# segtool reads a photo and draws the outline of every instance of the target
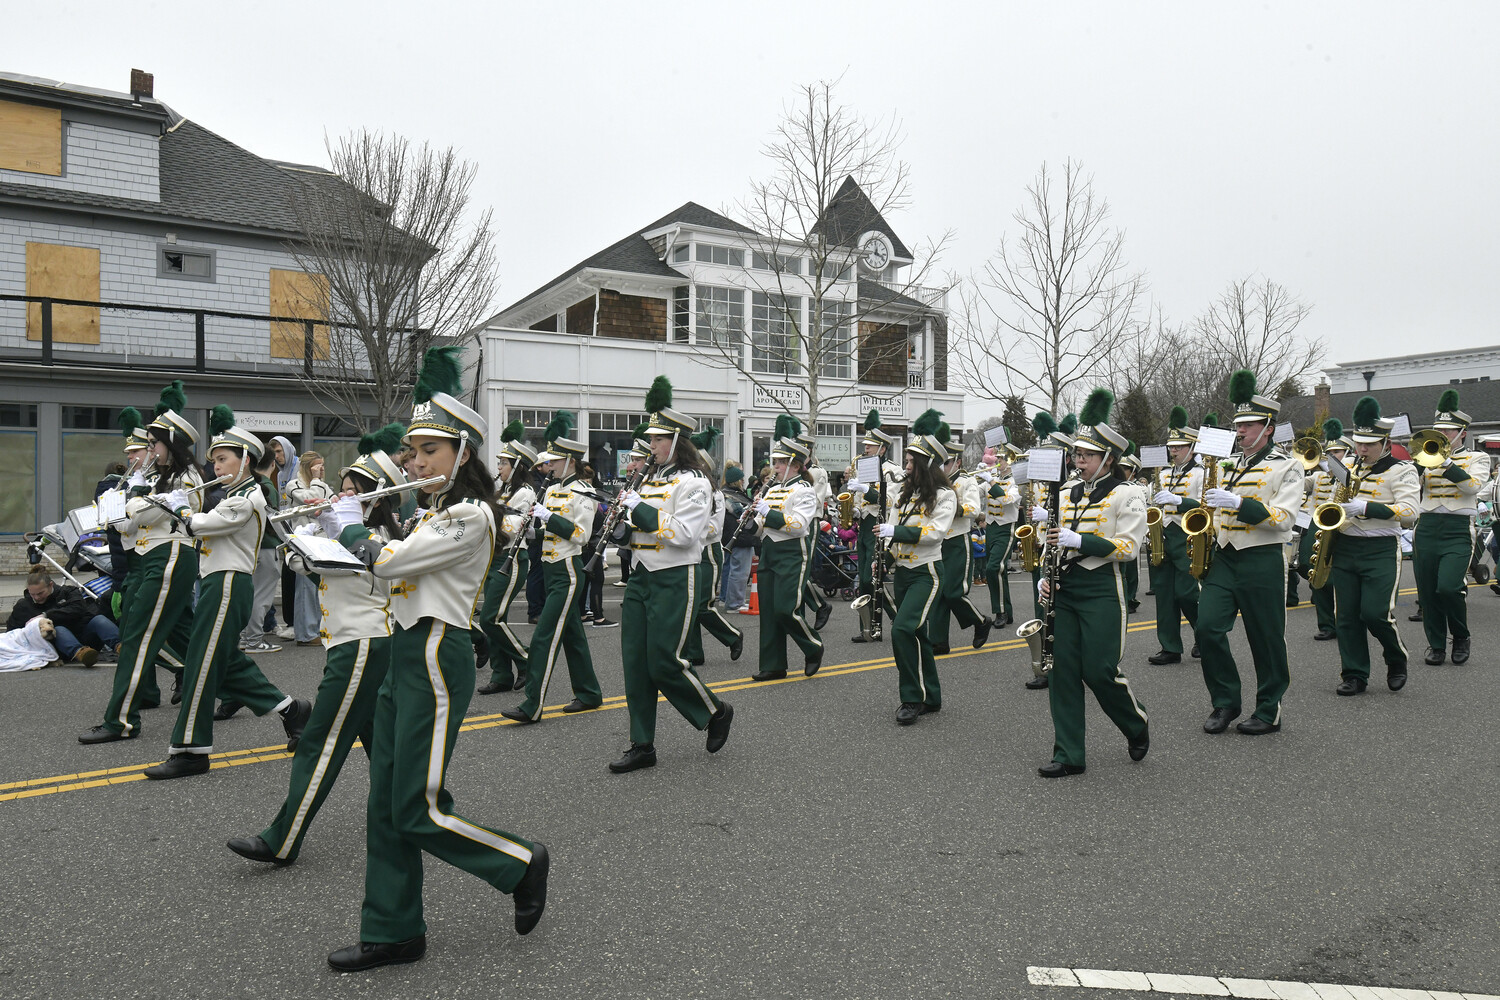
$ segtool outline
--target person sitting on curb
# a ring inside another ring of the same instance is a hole
[[[117,650],[120,635],[118,627],[101,613],[94,597],[83,588],[74,586],[55,586],[47,569],[38,566],[29,573],[25,593],[16,601],[7,621],[7,630],[21,629],[33,618],[47,616],[55,627],[54,643],[62,660],[94,667],[101,649]]]

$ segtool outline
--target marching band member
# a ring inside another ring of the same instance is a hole
[[[1010,474],[1011,448],[1008,444],[995,449],[992,463],[975,474],[986,496],[986,582],[990,598],[993,622],[999,625],[1010,625],[1015,621],[1008,586],[1008,567],[1012,546],[1013,529],[1017,521],[1020,494]]]
[[[905,451],[906,466],[899,495],[892,498],[887,520],[877,527],[878,538],[890,547],[894,558],[895,615],[891,630],[900,701],[895,720],[900,725],[912,725],[921,715],[941,710],[941,689],[935,665],[934,647],[929,636],[930,617],[941,598],[945,542],[959,502],[942,469],[948,458],[945,439],[949,432],[936,410],[928,410],[912,424],[913,439]]]
[[[1055,485],[1043,482],[1032,482],[1031,487],[1031,508],[1023,514],[1033,526],[1037,534],[1036,550],[1040,556],[1046,529],[1048,494]],[[1071,449],[1072,437],[1061,434],[1057,420],[1048,412],[1040,411],[1033,416],[1032,426],[1037,448],[1058,448]],[[1032,584],[1031,593],[1034,604],[1034,618],[1042,618],[1044,611],[1040,601],[1041,561],[1039,557],[1031,572]],[[1024,684],[1028,689],[1041,690],[1050,686],[1047,674],[1041,674],[1028,679]]]
[[[803,466],[809,457],[805,446],[795,439],[801,423],[784,414],[776,419],[776,443],[771,454],[775,484],[754,506],[756,526],[763,534],[758,576],[758,590],[761,606],[759,672],[752,677],[756,682],[784,678],[787,672],[786,638],[790,637],[804,653],[804,675],[813,676],[821,665],[824,648],[820,636],[797,614],[812,559],[812,527],[817,514],[817,498],[812,484],[803,476]]]
[[[1367,633],[1374,636],[1382,647],[1389,689],[1399,691],[1407,681],[1408,654],[1395,624],[1394,610],[1402,562],[1400,530],[1415,521],[1420,497],[1419,476],[1413,464],[1396,459],[1390,452],[1388,435],[1393,421],[1381,418],[1379,405],[1373,396],[1364,396],[1354,405],[1352,438],[1359,461],[1351,472],[1359,488],[1343,505],[1345,520],[1333,541],[1330,582],[1334,590],[1342,682],[1336,690],[1339,695],[1357,695],[1366,689],[1371,667]]]
[[[313,584],[320,601],[320,638],[326,650],[325,666],[312,711],[296,748],[290,772],[288,792],[270,826],[257,835],[230,839],[227,848],[250,860],[284,866],[294,863],[310,826],[333,787],[357,736],[369,756],[373,741],[373,721],[378,695],[390,665],[390,587],[367,572],[315,570],[293,549],[289,549],[286,564]],[[389,455],[399,448],[405,428],[396,422],[360,439],[358,459],[340,471],[342,493],[347,496],[406,483],[406,476]],[[390,495],[375,500],[363,509],[362,524],[378,544],[403,538],[398,518],[400,495]],[[298,527],[294,534],[338,538],[341,532],[338,516],[330,512]]]
[[[1145,534],[1145,499],[1140,489],[1122,479],[1116,465],[1127,447],[1127,440],[1106,423],[1114,397],[1105,389],[1095,389],[1084,405],[1073,451],[1078,480],[1063,489],[1057,525],[1048,525],[1047,544],[1061,549],[1062,569],[1055,594],[1044,577],[1038,587],[1042,595],[1055,602],[1052,675],[1049,698],[1054,729],[1053,761],[1037,769],[1040,776],[1052,778],[1082,773],[1086,769],[1083,685],[1090,687],[1104,712],[1126,736],[1129,757],[1140,762],[1149,750],[1149,718],[1121,670],[1127,621],[1122,565],[1137,559]]]
[[[949,653],[950,619],[955,619],[960,629],[973,628],[973,649],[983,648],[994,622],[977,611],[968,597],[972,584],[973,571],[970,533],[974,519],[984,516],[984,498],[978,481],[962,467],[963,443],[951,439],[951,429],[943,442],[945,450],[943,472],[956,496],[956,509],[942,547],[942,584],[940,594],[928,624],[928,634],[934,653],[940,655]]]
[[[187,400],[180,379],[163,388],[154,418],[145,430],[155,471],[154,485],[148,487],[146,470],[139,468],[127,479],[127,487],[134,495],[126,502],[125,519],[115,526],[128,539],[135,564],[122,606],[122,631],[112,691],[102,724],[77,737],[82,744],[96,744],[139,737],[141,708],[155,687],[154,664],[169,640],[178,652],[187,650],[193,625],[192,599],[199,568],[199,552],[176,518],[144,498],[152,490],[169,495],[180,492],[184,508],[192,513],[202,510],[202,481],[193,451],[199,432],[182,416]],[[159,704],[159,689],[154,700]]]
[[[1285,546],[1290,537],[1302,495],[1301,463],[1283,456],[1274,446],[1273,434],[1280,403],[1256,393],[1255,374],[1245,369],[1232,374],[1228,392],[1237,409],[1234,420],[1239,452],[1217,488],[1208,490],[1204,499],[1216,524],[1216,545],[1200,591],[1197,637],[1202,653],[1201,666],[1214,709],[1202,728],[1210,734],[1222,733],[1241,712],[1241,683],[1227,636],[1237,616],[1242,614],[1258,680],[1254,715],[1236,727],[1241,734],[1258,735],[1280,731],[1282,697],[1290,682],[1285,639]]]
[[[445,475],[447,481],[425,488],[427,508],[408,538],[385,541],[363,524],[359,504],[350,497],[336,502],[332,513],[343,525],[339,540],[367,564],[376,578],[389,582],[396,629],[391,641],[390,670],[377,698],[370,749],[370,788],[367,812],[367,863],[359,942],[329,954],[329,965],[342,972],[418,960],[425,954],[426,928],[422,913],[422,855],[425,851],[482,879],[514,899],[516,933],[528,934],[542,917],[550,861],[546,847],[472,822],[454,812],[452,796],[445,788],[445,771],[474,688],[475,663],[469,629],[499,537],[494,483],[478,455],[488,428],[481,416],[454,397],[461,390],[457,347],[428,348],[414,394],[413,418],[405,441],[416,451],[412,466],[417,479]]]
[[[581,554],[592,533],[597,501],[593,488],[581,480],[577,470],[587,450],[585,443],[568,438],[575,419],[572,413],[559,411],[544,432],[549,450],[538,455],[538,466],[555,480],[532,511],[537,531],[543,533],[542,573],[547,598],[531,637],[527,667],[526,698],[518,707],[502,711],[502,715],[523,725],[540,721],[559,650],[566,656],[574,698],[562,710],[568,714],[598,708],[604,699],[595,674],[581,617],[584,573]]]
[[[1440,396],[1433,429],[1442,432],[1451,445],[1448,460],[1421,470],[1421,504],[1413,544],[1413,566],[1428,647],[1425,662],[1431,665],[1443,664],[1448,636],[1452,635],[1452,663],[1463,664],[1470,658],[1470,640],[1467,616],[1465,575],[1469,568],[1479,502],[1486,494],[1492,476],[1488,454],[1468,450],[1463,443],[1471,418],[1460,409],[1457,391],[1448,389]]]
[[[1160,665],[1181,662],[1184,650],[1180,622],[1185,618],[1191,630],[1196,628],[1199,604],[1199,582],[1190,572],[1185,533],[1182,528],[1182,513],[1196,507],[1203,487],[1203,468],[1197,463],[1193,448],[1197,441],[1197,431],[1187,427],[1188,415],[1182,406],[1174,406],[1169,414],[1167,448],[1171,464],[1151,502],[1162,509],[1162,563],[1153,569],[1152,576],[1157,608],[1156,633],[1161,649],[1148,657],[1149,664]],[[1198,654],[1196,639],[1193,645],[1193,656]]]
[[[1302,509],[1308,517],[1309,523],[1302,533],[1299,543],[1297,560],[1301,575],[1307,577],[1311,570],[1313,544],[1318,532],[1311,522],[1311,516],[1319,505],[1332,499],[1337,483],[1328,471],[1328,461],[1333,458],[1345,465],[1352,443],[1343,438],[1343,424],[1338,418],[1330,418],[1324,422],[1325,456],[1320,465],[1312,470],[1307,481],[1307,490]],[[1318,628],[1313,638],[1320,641],[1336,638],[1334,587],[1326,585],[1318,588],[1310,588],[1310,600],[1315,610]]]
[[[717,603],[725,557],[722,541],[726,505],[723,493],[713,480],[712,465],[709,453],[718,436],[718,429],[711,426],[691,437],[691,441],[701,454],[700,467],[709,480],[711,495],[711,511],[706,531],[706,540],[696,582],[697,608],[683,652],[692,666],[699,666],[705,661],[701,634],[704,629],[729,649],[731,661],[737,661],[742,653],[744,638],[742,633],[724,617]]]
[[[707,688],[688,661],[684,647],[700,608],[699,591],[711,575],[701,572],[702,555],[713,514],[712,487],[704,457],[690,437],[695,420],[671,408],[669,385],[646,430],[656,469],[638,492],[625,491],[617,499],[628,511],[635,564],[627,584],[622,613],[622,649],[631,743],[621,758],[607,765],[616,774],[656,765],[654,741],[659,693],[697,729],[707,731],[706,751],[716,754],[727,740],[734,711]]]
[[[266,526],[267,498],[252,473],[265,448],[258,438],[235,425],[233,410],[221,404],[211,412],[209,456],[219,479],[225,482],[226,495],[210,513],[194,513],[189,495],[180,490],[167,494],[166,503],[200,545],[198,606],[185,663],[184,692],[167,760],[144,770],[147,778],[161,780],[207,773],[213,748],[214,701],[219,697],[242,704],[260,717],[274,710],[280,717],[288,740],[287,751],[294,752],[311,711],[311,702],[286,696],[267,679],[251,658],[238,648],[238,636],[249,620],[253,604],[252,575]]]
[[[487,577],[479,621],[487,642],[491,672],[490,681],[477,689],[480,695],[524,688],[529,650],[517,637],[506,620],[509,608],[529,570],[529,555],[524,542],[512,548],[507,542],[510,558],[497,558]],[[513,542],[532,525],[529,513],[535,506],[536,496],[529,482],[538,454],[522,438],[525,429],[518,419],[506,426],[501,435],[502,450],[498,456],[499,477],[503,483],[504,505],[517,513],[503,513],[502,533]]]
[[[872,595],[874,591],[873,572],[877,551],[875,528],[884,514],[880,501],[881,483],[863,483],[857,478],[846,483],[845,488],[855,495],[858,529],[856,540],[856,552],[859,574],[858,595]],[[886,498],[886,512],[890,509],[901,479],[901,468],[886,459],[889,449],[894,447],[895,439],[881,428],[881,419],[878,410],[871,408],[864,422],[863,457],[879,457]],[[879,640],[871,632],[872,615],[868,605],[860,609],[861,631],[850,641],[864,643]]]
[[[818,463],[815,452],[816,440],[812,434],[803,429],[796,438],[807,449],[808,459],[805,474],[814,489],[818,504],[817,514],[811,530],[815,544],[827,514],[829,501],[832,495],[827,471]],[[813,582],[810,574],[804,588],[803,612],[810,608],[814,611],[813,629],[820,633],[826,626],[832,611],[832,606]]]
[[[1127,440],[1126,452],[1119,458],[1119,474],[1126,484],[1140,490],[1138,479],[1141,467],[1135,442]],[[1122,573],[1125,584],[1125,593],[1127,605],[1127,614],[1133,614],[1139,609],[1139,602],[1137,598],[1139,586],[1139,559],[1122,563]],[[1146,492],[1142,489],[1143,503],[1147,502],[1144,498]]]

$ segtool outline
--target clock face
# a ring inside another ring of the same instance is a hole
[[[890,262],[893,253],[893,249],[887,237],[878,231],[870,231],[859,238],[860,262],[865,269],[872,272],[882,272]]]

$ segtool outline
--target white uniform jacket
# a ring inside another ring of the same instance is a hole
[[[1002,525],[1013,524],[1018,520],[1019,514],[1020,493],[1010,475],[995,479],[986,486],[986,520],[987,524]]]
[[[162,544],[172,542],[192,544],[178,521],[159,507],[139,497],[126,501],[126,514],[128,526],[120,528],[123,539],[128,531],[133,538],[134,551],[142,555]],[[159,476],[153,488],[164,494],[174,488],[188,491],[204,482],[196,468],[190,468],[180,478],[175,487],[167,487]],[[188,492],[188,504],[194,514],[202,511],[204,490]]]
[[[953,490],[956,496],[956,509],[946,536],[950,538],[969,534],[975,518],[983,519],[984,509],[984,497],[979,483],[970,472],[959,470],[953,481]]]
[[[490,505],[467,498],[421,514],[412,533],[402,540],[385,540],[363,524],[346,527],[339,539],[346,547],[366,538],[384,543],[372,567],[373,576],[388,583],[392,618],[403,628],[411,628],[428,616],[459,629],[469,630],[495,551],[495,522]]]
[[[392,631],[389,612],[390,604],[390,587],[385,581],[376,579],[370,572],[319,574],[308,569],[299,555],[289,549],[286,564],[296,572],[316,580],[321,608],[319,635],[325,648],[363,639],[389,636]],[[382,544],[390,539],[383,529],[369,529],[369,536]]]
[[[1238,549],[1271,544],[1285,544],[1290,540],[1303,496],[1303,472],[1300,462],[1271,448],[1249,458],[1242,454],[1237,455],[1229,468],[1220,470],[1219,487],[1233,492],[1244,498],[1239,511],[1213,510],[1216,523],[1218,544]]]
[[[226,496],[210,512],[193,514],[189,520],[192,535],[197,539],[200,554],[199,571],[200,577],[223,571],[253,574],[266,527],[267,503],[259,482],[253,477],[230,488]]]
[[[564,481],[550,485],[545,491],[542,503],[552,513],[543,524],[544,533],[542,559],[544,563],[553,563],[580,555],[591,536],[598,502],[592,488],[574,474]]]
[[[514,492],[500,498],[497,503],[503,502],[504,506],[512,508],[520,512],[503,514],[500,529],[506,537],[504,544],[508,544],[515,539],[517,531],[526,531],[532,520],[530,512],[536,504],[536,495],[531,486],[522,484]]]
[[[1064,567],[1075,564],[1091,571],[1112,563],[1127,563],[1136,560],[1146,533],[1146,507],[1144,489],[1112,475],[1090,487],[1084,482],[1075,482],[1063,489],[1060,506],[1060,525],[1082,535],[1082,548],[1063,552]]]
[[[1477,501],[1487,499],[1486,490],[1491,478],[1490,455],[1464,449],[1453,452],[1450,465],[1429,469],[1418,469],[1421,476],[1421,491],[1420,512],[1459,514],[1473,516],[1477,514]]]
[[[1413,464],[1388,455],[1364,471],[1357,498],[1367,502],[1366,514],[1361,517],[1349,517],[1340,531],[1351,536],[1398,536],[1402,528],[1415,524],[1420,496],[1419,470]]]
[[[898,567],[913,569],[940,561],[943,541],[948,537],[954,520],[958,502],[955,491],[940,487],[931,512],[922,511],[914,500],[902,505],[897,494],[889,496],[891,511],[886,522],[895,526],[895,533],[890,541],[890,550]]]
[[[778,542],[807,537],[820,510],[814,487],[800,475],[788,482],[773,486],[766,495],[765,500],[770,506],[770,513],[764,516],[757,514],[755,518],[756,523],[763,531],[765,539]]]
[[[713,516],[713,493],[709,481],[700,475],[671,466],[658,471],[637,490],[642,500],[631,513],[631,549],[642,568],[653,571],[683,566],[697,566],[701,561]]]
[[[1175,507],[1163,506],[1163,525],[1174,524],[1181,526],[1182,514],[1186,511],[1198,506],[1203,487],[1205,472],[1196,455],[1191,457],[1189,463],[1181,469],[1175,466],[1161,471],[1161,488],[1183,498],[1184,502]]]

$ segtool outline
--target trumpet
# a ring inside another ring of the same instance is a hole
[[[449,478],[443,474],[389,486],[382,486],[370,491],[352,496],[362,503],[368,503],[407,491],[442,484]],[[330,509],[342,496],[334,496],[316,502],[275,512],[267,517],[268,523],[278,523],[300,517],[311,517]]]
[[[1414,463],[1423,468],[1437,468],[1449,461],[1452,451],[1452,445],[1446,435],[1434,428],[1418,432],[1411,438],[1408,447]]]

